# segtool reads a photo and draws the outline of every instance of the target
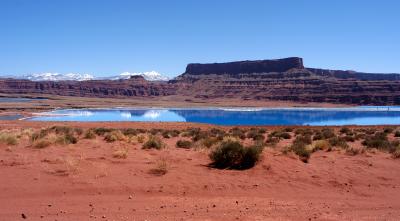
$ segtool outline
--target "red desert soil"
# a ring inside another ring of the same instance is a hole
[[[206,167],[210,162],[206,150],[189,150],[174,148],[178,138],[164,139],[168,147],[162,150],[142,150],[140,144],[133,145],[121,142],[107,143],[98,137],[94,140],[80,139],[78,143],[64,146],[52,146],[42,149],[33,149],[26,140],[11,148],[0,143],[0,220],[40,220],[173,220],[400,220],[400,160],[392,159],[389,154],[378,152],[350,156],[338,151],[327,152],[319,151],[312,155],[309,163],[305,164],[292,155],[284,155],[279,151],[268,147],[264,152],[262,159],[254,168],[243,171],[219,170]],[[52,124],[10,121],[0,123],[0,129],[9,128],[44,127]],[[150,173],[161,162],[166,162],[168,172],[164,175],[157,175]],[[125,147],[129,149],[127,159],[112,158],[115,150]],[[109,126],[134,127],[154,127],[154,124],[113,123]],[[71,125],[85,128],[108,125],[104,123],[69,123]],[[187,127],[188,124],[161,124],[168,128]]]

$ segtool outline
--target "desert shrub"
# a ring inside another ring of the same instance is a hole
[[[285,128],[281,131],[286,132],[293,132],[294,129],[290,127],[286,127],[288,128]]]
[[[331,148],[331,144],[326,140],[319,140],[315,142],[313,149],[313,151],[324,150],[329,150]]]
[[[104,138],[105,141],[109,143],[111,143],[117,141],[118,139],[114,134],[108,133],[107,133]]]
[[[137,136],[137,141],[140,143],[144,143],[145,139],[145,136],[142,134]]]
[[[47,127],[46,129],[42,129],[37,132],[32,133],[32,134],[30,138],[33,143],[35,141],[41,139],[47,136],[50,132],[50,131]]]
[[[180,131],[178,130],[173,130],[169,132],[169,133],[171,137],[178,137],[180,133]]]
[[[291,135],[287,132],[282,132],[278,134],[277,137],[280,138],[287,139],[291,139]]]
[[[298,128],[293,132],[297,135],[302,135],[304,136],[311,135],[309,136],[313,135],[314,131],[309,128]]]
[[[161,137],[168,139],[172,137],[170,134],[170,131],[166,130],[165,130],[163,131],[162,131],[161,135],[163,136]]]
[[[321,131],[324,138],[324,139],[328,139],[334,137],[335,135],[334,131],[332,130],[334,129],[328,128],[323,128],[322,131]]]
[[[335,136],[335,134],[333,130],[334,129],[328,128],[324,128],[321,130],[316,130],[314,136],[313,135],[313,140],[322,140],[331,138]]]
[[[244,147],[240,142],[234,141],[227,141],[221,143],[216,149],[211,152],[209,156],[212,161],[211,166],[220,169],[248,169],[254,166],[259,159],[263,148],[255,147]]]
[[[229,133],[230,131],[230,133],[233,137],[237,137],[243,140],[244,139],[246,138],[246,134],[244,130],[237,127],[230,129]]]
[[[249,130],[246,135],[247,138],[250,138],[254,140],[264,140],[265,138],[262,132],[263,130],[260,131],[260,129],[254,128],[253,128]]]
[[[191,141],[187,140],[178,140],[176,143],[176,147],[178,148],[182,148],[187,149],[191,148],[193,144]]]
[[[149,131],[151,135],[156,135],[162,132],[164,130],[160,129],[153,128]]]
[[[7,133],[0,133],[0,143],[3,143],[7,145],[17,145],[18,143],[18,141],[17,137],[13,134]]]
[[[212,147],[214,144],[218,143],[220,139],[217,137],[207,137],[209,138],[202,139],[201,142],[202,145],[208,148]]]
[[[387,150],[391,148],[391,144],[388,139],[387,136],[387,134],[383,132],[379,132],[375,134],[367,137],[366,136],[365,140],[361,143],[368,148],[374,148],[383,150]]]
[[[187,136],[194,136],[202,131],[201,130],[200,128],[187,128],[185,132],[189,135]]]
[[[349,148],[348,147],[348,145],[345,139],[341,137],[333,136],[335,137],[333,137],[329,139],[328,138],[328,142],[329,142],[331,146],[335,147],[339,147],[345,149]]]
[[[295,140],[289,148],[289,150],[293,152],[294,153],[299,156],[299,159],[305,163],[308,163],[308,161],[311,155],[311,151],[306,148],[307,144],[301,139],[297,139],[297,137]]]
[[[396,158],[400,158],[400,145],[395,145],[394,143],[393,147],[394,147],[391,152],[393,158],[398,159]]]
[[[51,141],[50,141],[46,139],[43,139],[39,140],[35,140],[33,144],[33,147],[38,149],[42,149],[47,147],[51,145],[52,144]]]
[[[54,126],[50,128],[50,131],[54,131],[57,134],[66,134],[74,132],[72,131],[74,130],[70,127],[66,126]]]
[[[131,128],[124,128],[126,129],[121,129],[121,131],[124,135],[129,137],[138,135],[139,131],[137,129]]]
[[[149,136],[148,140],[143,144],[142,149],[160,149],[164,147],[165,145],[160,139],[154,136]]]
[[[291,135],[287,132],[281,131],[275,131],[271,132],[268,136],[270,138],[275,137],[281,139],[291,139]]]
[[[84,139],[94,139],[96,136],[95,131],[94,133],[93,129],[90,129],[86,131],[84,135]]]
[[[217,128],[213,128],[209,130],[209,134],[214,137],[222,137],[226,135],[226,132],[224,130]]]
[[[339,132],[343,134],[348,134],[352,132],[352,130],[351,129],[346,127],[342,127]]]
[[[396,137],[400,137],[400,131],[399,130],[395,132],[394,136]]]
[[[84,130],[81,128],[74,128],[73,130],[76,135],[81,136],[83,134]]]
[[[352,148],[347,148],[346,150],[346,154],[352,156],[358,155],[360,153],[360,149],[354,148],[350,147]]]
[[[305,144],[310,144],[312,143],[311,136],[312,135],[307,134],[305,135],[300,135],[295,138],[294,142],[301,142]]]
[[[356,140],[355,137],[348,135],[344,136],[343,139],[347,142],[354,142]]]
[[[356,140],[365,139],[366,138],[366,134],[362,133],[357,133],[357,135],[356,133],[354,137],[355,139]]]
[[[268,146],[270,146],[274,147],[279,143],[280,139],[276,137],[268,137],[265,144]]]
[[[79,141],[78,140],[72,133],[68,133],[64,135],[65,143],[68,144],[75,144]]]
[[[105,141],[110,143],[113,142],[118,141],[122,141],[126,140],[126,138],[124,134],[119,130],[114,130],[110,132],[105,134],[104,139]]]
[[[166,160],[162,159],[156,162],[155,168],[150,169],[149,172],[151,174],[159,176],[165,175],[168,171],[168,166]]]
[[[101,136],[105,135],[104,134],[112,132],[114,129],[101,127],[99,128],[94,128],[93,131],[96,135]]]
[[[315,133],[312,138],[314,140],[323,140],[324,139],[323,134],[319,131]]]
[[[128,155],[128,148],[122,148],[120,149],[119,149],[113,152],[113,157],[116,158],[122,159],[126,159]]]
[[[364,133],[370,135],[375,134],[377,130],[378,129],[372,128],[368,128],[364,130]]]
[[[260,144],[255,144],[255,145],[245,148],[244,154],[243,157],[241,164],[240,169],[246,169],[254,167],[255,165],[259,160],[261,156],[263,150],[263,146]]]
[[[394,130],[394,128],[392,127],[386,127],[388,128],[384,128],[383,132],[387,134],[391,134]]]
[[[192,141],[196,142],[197,141],[202,140],[200,139],[205,139],[211,136],[208,131],[200,131],[197,133],[193,134],[192,139]]]
[[[56,140],[56,144],[57,143],[62,145],[75,144],[78,142],[78,138],[77,138],[70,132],[68,132],[68,133],[60,135],[59,134]]]
[[[268,131],[264,128],[259,128],[258,131],[260,134],[263,134],[267,132]]]

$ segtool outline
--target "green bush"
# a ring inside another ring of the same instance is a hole
[[[344,138],[335,136],[336,137],[333,137],[329,139],[328,138],[328,142],[332,145],[331,146],[335,147],[339,147],[343,149],[347,149],[349,147],[345,139]]]
[[[294,133],[297,135],[310,136],[314,134],[313,130],[312,130],[309,128],[297,128]]]
[[[273,147],[277,145],[279,143],[280,139],[276,137],[268,137],[266,141],[266,145],[268,146],[272,146]]]
[[[400,137],[400,131],[396,131],[394,135],[396,137]]]
[[[178,148],[182,148],[187,149],[191,148],[193,144],[191,141],[187,140],[178,140],[176,143],[176,147]]]
[[[307,134],[305,135],[300,135],[295,138],[294,142],[301,142],[305,144],[310,144],[312,143],[311,136],[312,135]]]
[[[236,141],[225,141],[220,144],[215,150],[211,152],[209,156],[212,161],[211,166],[220,169],[248,169],[254,166],[259,159],[262,152],[262,147],[256,146],[249,147],[245,147],[240,143]]]
[[[264,140],[265,138],[263,134],[265,133],[261,133],[265,130],[253,128],[251,129],[249,129],[251,130],[247,132],[246,137],[249,138],[253,139],[254,140]]]
[[[154,136],[150,136],[147,141],[143,144],[142,149],[162,149],[165,145],[160,139]]]
[[[73,132],[73,129],[71,127],[65,126],[54,126],[50,128],[50,130],[55,132],[57,134],[69,134]]]
[[[305,143],[301,140],[297,140],[297,137],[296,139],[289,148],[289,150],[293,152],[300,157],[298,158],[305,163],[308,163],[308,161],[311,155],[311,151],[306,148],[307,144]]]
[[[368,148],[374,148],[384,150],[388,150],[391,148],[391,144],[388,139],[387,136],[387,134],[383,132],[379,132],[375,134],[367,137],[366,136],[365,140],[361,143]]]
[[[124,128],[126,129],[121,129],[121,131],[124,135],[129,137],[138,135],[139,133],[140,132],[136,129],[132,128]]]
[[[239,138],[243,140],[246,138],[246,134],[245,131],[239,128],[235,127],[236,128],[233,128],[229,131],[232,136],[235,137]]]
[[[352,132],[352,130],[346,127],[342,127],[339,132],[343,134],[348,134]]]
[[[94,128],[93,131],[96,135],[101,136],[105,135],[104,134],[112,132],[114,129],[101,127],[99,128]]]
[[[76,138],[73,134],[69,132],[70,133],[67,133],[63,135],[61,135],[57,138],[56,143],[64,145],[72,144],[76,144],[78,142],[78,138]]]

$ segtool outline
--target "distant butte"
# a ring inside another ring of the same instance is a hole
[[[148,81],[141,77],[133,77],[127,80],[60,81],[56,82],[48,81],[35,81],[12,79],[0,79],[0,93],[9,94],[45,94],[82,97],[95,97],[126,98],[130,99],[150,97],[154,98],[168,96],[181,97],[199,99],[206,103],[208,99],[225,99],[301,102],[320,102],[338,104],[367,105],[400,105],[400,74],[387,74],[365,73],[352,71],[330,70],[304,67],[302,58],[297,57],[283,58],[285,59],[229,62],[225,63],[201,64],[189,64],[185,72],[174,79],[169,81]]]

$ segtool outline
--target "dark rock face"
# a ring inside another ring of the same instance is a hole
[[[225,63],[203,64],[190,64],[187,66],[185,74],[199,75],[200,74],[232,74],[255,73],[283,72],[296,68],[300,69],[304,68],[302,58],[293,57],[291,58],[280,59],[274,60],[268,60],[248,61],[244,61]]]
[[[174,95],[197,98],[205,100],[216,98],[230,98],[246,100],[268,100],[302,102],[321,102],[341,104],[370,105],[400,105],[400,74],[370,74],[351,71],[329,70],[309,68],[303,68],[302,58],[289,58],[277,60],[251,61],[235,62],[219,64],[189,64],[185,73],[168,82],[150,82],[139,76],[126,80],[118,80],[114,81],[106,80],[84,81],[80,82],[72,81],[52,82],[48,81],[36,82],[27,80],[7,79],[0,79],[0,93],[27,94],[27,93],[60,95],[67,96],[124,98],[129,97],[157,97]]]

